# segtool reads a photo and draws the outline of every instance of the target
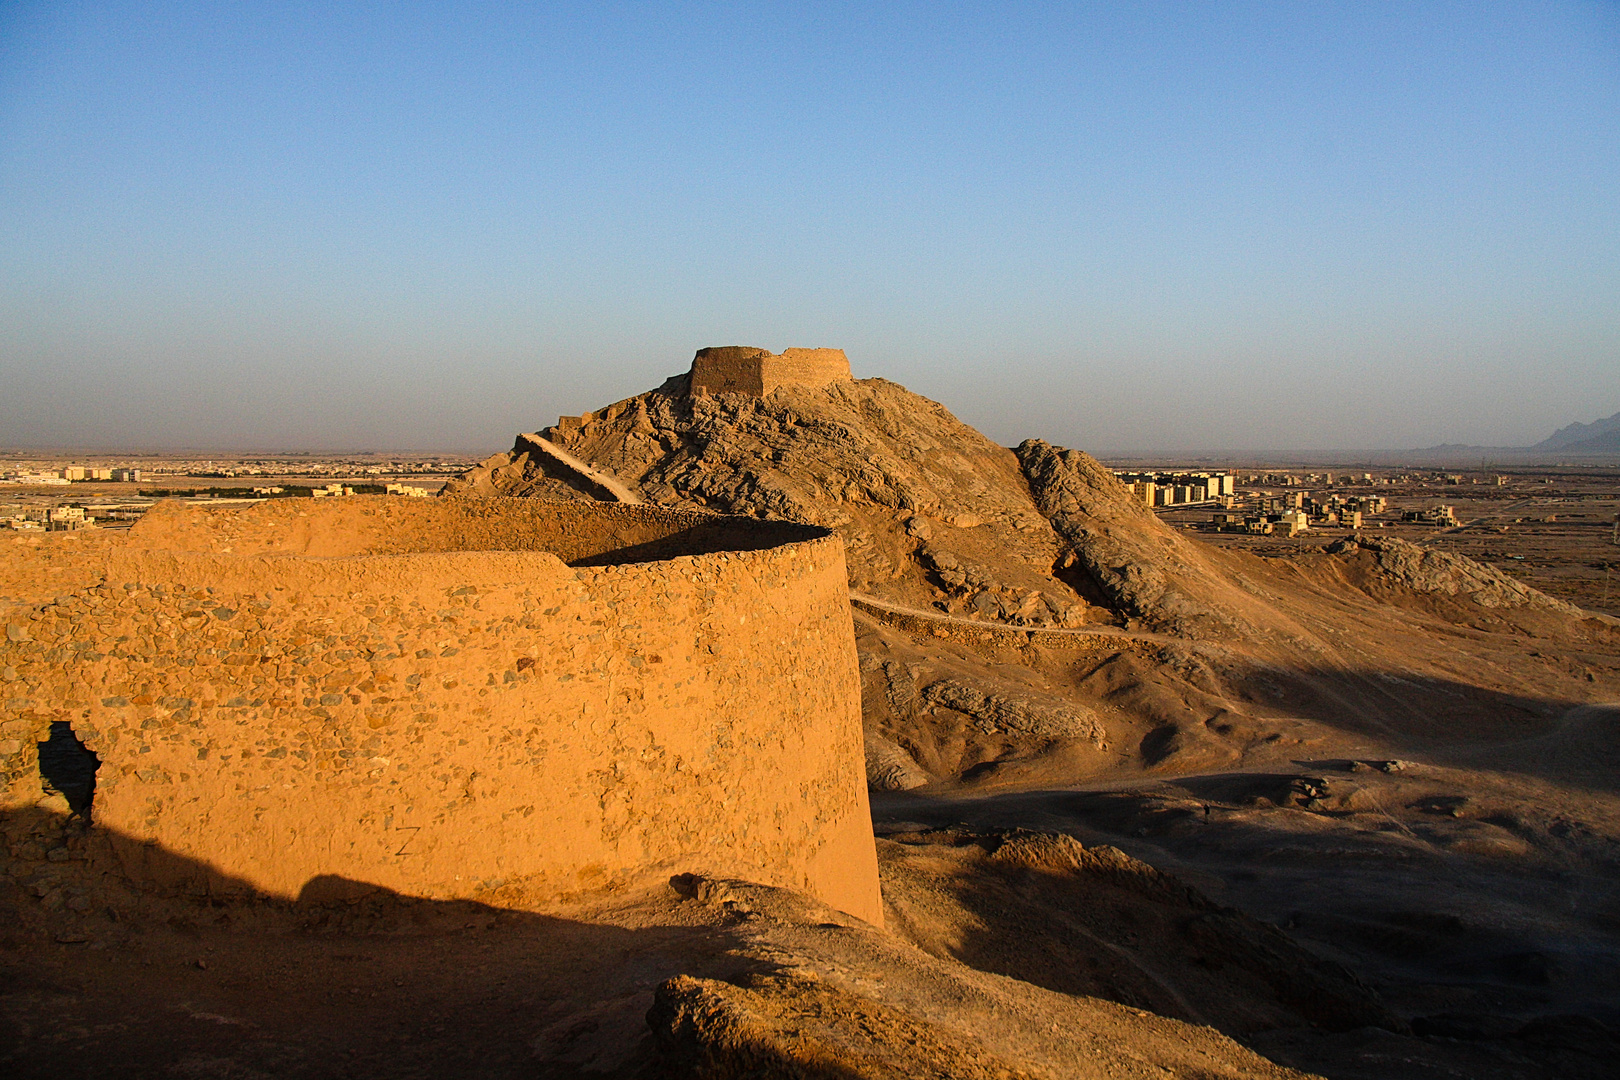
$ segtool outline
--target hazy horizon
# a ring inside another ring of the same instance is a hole
[[[295,12],[238,4],[21,3],[0,10],[0,446],[327,450],[363,447],[505,448],[513,435],[657,386],[708,344],[843,347],[856,374],[900,381],[1004,444],[1035,436],[1107,456],[1296,455],[1409,450],[1446,443],[1522,447],[1620,408],[1620,7],[1573,3],[1367,5],[1298,3],[1070,6],[633,4],[616,7],[453,3]]]
[[[1265,464],[1284,466],[1343,466],[1363,462],[1380,467],[1465,467],[1478,458],[1488,466],[1539,466],[1561,461],[1604,467],[1620,462],[1620,453],[1572,453],[1562,450],[1531,451],[1529,447],[1487,446],[1476,444],[1435,444],[1428,447],[1312,447],[1273,451],[1241,448],[1189,448],[1179,451],[1109,449],[1072,443],[1102,460],[1183,462],[1208,461],[1240,468]],[[485,457],[510,450],[516,432],[489,444],[424,446],[365,444],[314,447],[303,444],[125,444],[17,443],[0,445],[0,455],[18,458],[61,459],[77,456],[86,459],[190,458],[217,456],[221,458],[371,456],[400,458],[455,457]],[[1020,438],[1000,441],[1011,449],[1024,438],[1053,439],[1042,432],[1029,432]]]

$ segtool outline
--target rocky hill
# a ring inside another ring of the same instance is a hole
[[[1616,759],[1603,740],[1620,694],[1620,635],[1614,626],[1469,559],[1369,534],[1266,558],[1209,545],[1160,521],[1090,455],[1035,439],[999,447],[934,403],[884,379],[851,379],[825,350],[800,354],[720,349],[701,386],[682,374],[651,391],[527,435],[450,486],[454,492],[647,501],[827,524],[844,537],[860,666],[868,785],[878,828],[930,840],[880,849],[888,918],[926,951],[1067,993],[1091,994],[1217,1025],[1285,1063],[1336,1078],[1501,1075],[1530,1059],[1523,1076],[1601,1075],[1610,1037],[1592,1010],[1620,1010],[1620,985],[1594,957],[1620,971],[1620,939],[1609,922],[1569,920],[1535,875],[1558,874],[1582,905],[1609,911],[1620,826]],[[1053,867],[1008,876],[977,839],[1012,827],[1059,831],[1172,871],[1288,931],[1317,961],[1237,916],[1163,912],[1143,901],[1052,895]],[[726,1010],[745,999],[729,989],[685,987],[670,1030],[694,1031],[683,1008]],[[1383,1025],[1334,1034],[1267,1001],[1346,1008],[1338,1023]],[[1363,998],[1359,980],[1316,965],[1322,957],[1353,965],[1379,992]],[[1404,1032],[1404,1024],[1477,1040],[1441,1046]],[[813,383],[792,380],[801,355],[815,355]],[[1207,966],[1233,979],[1219,987],[1192,976]]]
[[[1072,574],[1069,547],[1034,503],[1016,456],[960,422],[942,407],[883,379],[845,381],[818,388],[786,384],[767,396],[690,394],[684,374],[653,391],[520,438],[510,453],[495,456],[450,485],[446,492],[598,498],[591,486],[565,474],[535,447],[539,439],[616,478],[649,502],[820,523],[838,529],[846,541],[852,589],[945,611],[1033,626],[1071,626],[1117,620],[1107,599]]]
[[[852,379],[837,350],[790,350],[779,357],[757,348],[701,351],[692,373],[675,376],[656,389],[517,438],[512,451],[490,458],[449,485],[445,493],[631,500],[813,522],[835,528],[845,541],[863,663],[869,759],[874,786],[906,788],[940,781],[1005,782],[1098,775],[1121,769],[1211,767],[1298,739],[1277,716],[1355,696],[1363,669],[1383,661],[1409,666],[1425,652],[1404,639],[1414,627],[1391,616],[1390,603],[1481,625],[1522,626],[1580,619],[1580,613],[1467,560],[1375,545],[1330,557],[1340,579],[1324,581],[1325,564],[1258,559],[1205,546],[1166,526],[1092,457],[1033,439],[1011,449],[997,445],[935,403],[885,379]],[[1323,630],[1326,614],[1350,619],[1366,637],[1348,648],[1344,633]],[[812,380],[791,381],[800,356],[820,357]],[[974,637],[975,626],[1002,634],[991,644]],[[1006,637],[1012,628],[1036,632],[1026,641]],[[754,389],[713,393],[710,384]],[[1097,656],[1078,668],[1071,656]]]
[[[690,376],[682,374],[658,389],[517,438],[512,451],[494,456],[451,483],[444,493],[602,499],[606,483],[655,503],[813,522],[836,528],[845,539],[852,590],[941,613],[1027,627],[1080,627],[1105,623],[1179,634],[1221,632],[1251,634],[1268,620],[1210,563],[1210,553],[1168,529],[1090,456],[1031,439],[1015,451],[995,444],[935,403],[885,379],[846,380],[823,386],[782,385],[767,395],[690,393]]]

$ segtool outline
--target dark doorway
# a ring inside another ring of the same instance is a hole
[[[100,758],[81,742],[68,721],[53,721],[48,741],[37,743],[39,766],[43,788],[48,793],[60,793],[68,803],[71,817],[78,817],[88,824],[91,820],[91,808]]]

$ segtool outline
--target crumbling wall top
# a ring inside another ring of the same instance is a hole
[[[848,360],[842,350],[821,348],[788,348],[780,356],[761,348],[740,346],[702,348],[695,355],[690,374],[690,393],[697,394],[740,393],[763,397],[783,385],[819,387],[853,379]]]
[[[129,533],[130,548],[246,555],[290,555],[332,558],[462,552],[543,551],[574,567],[653,562],[680,557],[764,550],[828,537],[827,529],[785,521],[767,521],[655,506],[588,502],[560,503],[524,499],[466,497],[430,500],[405,500],[376,496],[359,496],[338,500],[277,499],[242,508],[218,508],[169,500],[157,503]]]

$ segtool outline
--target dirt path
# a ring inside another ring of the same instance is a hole
[[[571,471],[588,483],[600,489],[611,497],[611,501],[627,504],[638,504],[642,502],[641,498],[620,481],[589,465],[536,433],[529,433],[521,436],[521,440],[530,444],[558,464]]]
[[[874,609],[874,613],[886,613],[989,632],[1024,635],[1035,634],[1065,636],[1110,637],[1126,641],[1148,641],[1164,644],[1179,643],[1179,639],[1167,635],[1136,631],[1129,631],[1107,626],[1067,628],[1020,626],[945,614],[935,611],[894,603],[852,590],[849,595],[852,603],[865,608]]]

